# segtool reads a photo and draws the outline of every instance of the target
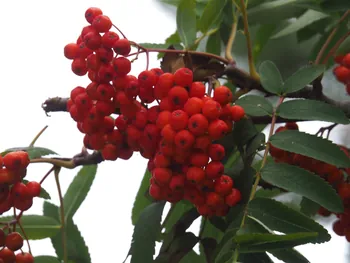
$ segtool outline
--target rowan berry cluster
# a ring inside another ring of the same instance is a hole
[[[336,234],[341,236],[345,236],[348,242],[350,242],[350,185],[347,181],[350,174],[350,168],[344,170],[337,167],[309,157],[285,151],[277,148],[271,145],[270,148],[270,153],[276,162],[283,162],[300,167],[318,175],[332,185],[342,199],[344,206],[344,213],[336,214],[337,218],[333,225],[333,229]],[[286,125],[278,128],[275,132],[282,132],[285,130],[298,129],[297,123],[287,123]],[[322,207],[317,211],[320,216],[330,216],[331,212]],[[339,146],[342,151],[350,158],[349,151],[344,146]]]
[[[34,263],[34,257],[29,253],[21,251],[16,254],[14,253],[17,251],[22,249],[24,240],[20,233],[16,232],[11,232],[7,234],[3,231],[5,230],[0,229],[0,247],[2,247],[0,251],[0,263]]]
[[[335,57],[335,62],[340,65],[338,65],[334,68],[333,72],[337,80],[345,85],[346,92],[350,95],[350,53],[348,53],[348,54]]]
[[[41,189],[41,185],[37,182],[33,181],[25,183],[21,182],[26,175],[27,167],[29,164],[29,158],[27,153],[23,151],[18,151],[16,152],[9,152],[3,158],[0,154],[0,215],[9,210],[13,207],[19,210],[24,211],[28,210],[32,206],[33,202],[33,198],[39,196]]]
[[[234,205],[242,199],[239,190],[235,188],[232,179],[224,173],[224,167],[221,161],[226,154],[223,146],[214,142],[231,131],[235,121],[239,121],[245,114],[244,109],[236,105],[231,106],[233,94],[227,86],[220,86],[215,88],[213,97],[206,93],[207,88],[203,82],[194,82],[192,69],[182,68],[173,73],[165,73],[159,68],[142,71],[137,77],[131,74],[131,61],[127,58],[131,50],[130,42],[126,39],[121,39],[117,33],[110,31],[113,22],[97,8],[89,8],[84,15],[90,24],[83,29],[76,43],[71,43],[65,46],[64,53],[67,58],[72,60],[72,71],[79,76],[87,75],[92,82],[86,87],[77,87],[72,90],[66,107],[77,124],[78,128],[84,135],[84,144],[86,148],[101,151],[104,160],[129,159],[136,151],[149,161],[148,167],[152,174],[150,194],[154,199],[176,202],[184,198],[195,204],[202,215],[224,215],[230,206]]]

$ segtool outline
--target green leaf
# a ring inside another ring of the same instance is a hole
[[[10,148],[1,153],[2,157],[3,156],[10,152],[23,151],[27,152],[29,156],[30,159],[34,159],[39,158],[43,156],[50,155],[50,154],[54,155],[58,155],[57,153],[49,149],[41,147],[36,147],[18,147]]]
[[[165,43],[164,44],[160,43],[139,43],[139,45],[145,48],[152,48],[163,49],[167,49],[169,46],[169,44]]]
[[[75,176],[73,180],[69,186],[64,196],[64,202],[65,220],[72,218],[81,205],[85,199],[90,189],[95,177],[97,170],[97,165],[86,165],[88,166],[83,166],[76,176]]]
[[[144,208],[145,208],[152,203],[150,199],[145,196],[145,194],[148,190],[149,186],[149,181],[151,177],[151,173],[147,170],[146,170],[135,199],[132,210],[132,224],[135,225],[138,220],[139,217]]]
[[[238,235],[234,237],[234,241],[239,247],[239,251],[242,253],[249,253],[270,251],[283,249],[290,248],[308,243],[316,237],[318,233],[312,233],[308,232],[306,233],[296,233],[284,235],[266,234],[254,234]]]
[[[270,257],[265,253],[251,253],[247,254],[241,254],[239,257],[239,261],[242,262],[246,262],[263,263],[274,263]]]
[[[277,25],[275,24],[267,24],[263,25],[260,25],[256,33],[255,34],[253,50],[253,57],[256,64],[258,58],[262,51],[264,47],[268,42],[270,40],[271,36],[274,32],[277,27]]]
[[[169,249],[168,253],[170,254],[170,258],[169,263],[174,263],[178,262],[183,258],[184,258],[187,253],[189,253],[199,240],[198,237],[191,232],[187,232],[182,235],[177,237],[172,243],[170,248]],[[137,261],[140,262],[144,262],[142,261]],[[154,261],[149,261],[152,262]]]
[[[304,14],[299,17],[294,21],[289,24],[288,26],[284,28],[273,36],[271,37],[273,38],[277,38],[285,36],[294,33],[307,26],[317,21],[325,18],[329,16],[327,14],[313,10],[307,10]]]
[[[305,197],[303,197],[300,203],[300,211],[307,216],[314,216],[318,211],[320,207],[320,205],[313,201]]]
[[[236,123],[235,122],[233,133],[232,135],[233,139],[237,145],[242,146],[246,145],[247,143],[259,133],[251,120],[252,119],[243,119]]]
[[[281,104],[277,110],[277,114],[282,117],[288,119],[312,120],[316,120],[343,124],[348,124],[350,123],[344,112],[337,107],[324,102],[320,101],[305,99],[299,99],[287,101]]]
[[[308,198],[329,210],[337,213],[344,212],[343,204],[341,199],[332,186],[321,177],[299,167],[283,163],[269,163],[262,169],[261,173],[263,180],[276,186]]]
[[[261,150],[261,149],[265,144],[265,134],[263,133],[258,133],[248,144],[246,148],[246,154],[247,156],[251,156],[255,154],[256,154],[257,151]]]
[[[66,223],[66,232],[68,255],[68,259],[77,262],[91,263],[91,260],[88,248],[86,245],[84,240],[78,228],[74,223],[72,219],[69,219]],[[55,205],[46,201],[44,201],[43,209],[44,215],[59,220],[59,208]],[[55,236],[51,237],[51,242],[59,259],[63,259],[62,234],[58,232]]]
[[[342,43],[337,50],[335,54],[336,55],[344,55],[348,53],[350,53],[350,36],[348,36]]]
[[[135,226],[133,235],[131,247],[132,251],[131,263],[153,263],[153,256],[155,253],[155,243],[158,236],[160,232],[160,227],[161,219],[165,203],[164,201],[153,203],[145,208],[140,215],[140,217]]]
[[[319,243],[329,241],[331,237],[328,233],[326,229],[312,219],[297,211],[288,207],[280,202],[267,198],[255,198],[249,203],[248,210],[248,215],[253,217],[261,222],[270,229],[278,231],[284,233],[288,234],[292,233],[303,232],[317,233],[319,235],[309,241],[315,243]]]
[[[206,45],[206,52],[213,54],[219,55],[221,54],[222,44],[220,33],[219,31],[214,32],[216,33],[211,34],[208,38]]]
[[[58,258],[51,256],[37,256],[34,258],[34,262],[37,263],[61,263]]]
[[[202,16],[200,17],[199,24],[199,29],[204,33],[214,26],[218,25],[218,23],[222,18],[222,14],[227,1],[228,0],[209,0],[207,4],[204,9]]]
[[[273,107],[271,103],[263,97],[262,96],[254,95],[247,95],[238,99],[235,103],[240,106],[244,108],[246,114],[250,115],[251,116],[260,116],[271,115],[273,111]]]
[[[270,141],[272,145],[283,150],[284,150],[310,157],[336,166],[340,168],[346,168],[350,167],[350,160],[345,154],[339,147],[339,146],[326,139],[312,135],[306,133],[293,130],[282,131],[271,136]]]
[[[187,49],[189,47],[195,42],[196,38],[196,32],[197,34],[196,25],[196,12],[195,14],[196,2],[193,0],[181,0],[181,1],[178,6],[177,11],[176,17],[177,29],[179,36],[182,42]]]
[[[257,190],[255,194],[255,198],[261,197],[262,198],[272,198],[276,197],[282,193],[283,192],[279,189],[278,188],[266,189],[260,188],[262,189]]]
[[[20,220],[26,235],[28,239],[33,240],[38,240],[43,239],[54,236],[60,231],[61,227],[59,222],[53,218],[47,216],[37,215],[23,215]],[[13,216],[8,216],[4,217],[0,217],[0,222],[8,222],[13,220]],[[23,234],[20,228],[18,226],[17,231],[22,234]]]
[[[318,77],[325,71],[326,67],[323,65],[310,65],[301,68],[297,71],[285,81],[283,88],[283,89],[286,94],[296,92],[302,89],[313,81]]]
[[[304,256],[294,249],[285,249],[283,250],[279,250],[271,251],[270,253],[274,256],[280,260],[281,260],[286,263],[310,263],[308,259],[304,257]]]
[[[203,258],[199,255],[193,250],[192,250],[184,256],[179,263],[198,263],[202,262]]]
[[[346,11],[350,9],[350,2],[347,0],[325,0],[325,1],[321,3],[321,8],[326,11],[329,12]]]
[[[282,92],[283,86],[283,82],[282,77],[276,65],[271,61],[266,61],[262,62],[259,68],[261,83],[265,90],[266,90],[274,94],[278,94]]]
[[[172,211],[165,224],[164,223],[165,233],[166,233],[170,232],[172,228],[184,214],[192,208],[193,208],[193,205],[189,202],[185,200],[182,200],[179,202],[171,205],[175,207],[171,209],[173,210]]]

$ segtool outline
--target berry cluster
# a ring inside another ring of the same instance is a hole
[[[28,210],[32,206],[33,202],[33,198],[39,196],[41,189],[41,185],[37,182],[33,181],[25,183],[21,182],[26,175],[27,167],[29,164],[29,158],[27,153],[23,151],[18,151],[7,153],[3,158],[0,154],[0,214],[10,210],[13,207],[19,210],[24,211]]]
[[[193,81],[193,72],[187,68],[181,68],[173,73],[165,73],[159,68],[142,71],[137,77],[131,74],[131,61],[127,58],[131,50],[130,42],[126,39],[120,39],[117,33],[110,31],[112,24],[107,16],[103,15],[99,8],[89,8],[85,14],[86,20],[91,24],[83,28],[77,42],[66,45],[63,52],[67,58],[72,60],[72,71],[79,76],[87,74],[91,82],[87,87],[77,87],[72,90],[66,107],[77,124],[78,128],[84,135],[84,144],[86,148],[100,151],[105,160],[130,159],[134,152],[138,152],[149,161],[148,167],[152,174],[150,194],[154,199],[176,202],[184,198],[195,204],[202,215],[224,215],[230,206],[234,206],[242,198],[239,190],[233,187],[233,180],[224,173],[224,167],[221,161],[226,154],[223,146],[214,142],[231,131],[235,121],[239,121],[245,114],[244,109],[236,105],[232,106],[232,93],[228,87],[220,86],[215,88],[213,97],[206,93],[205,83]]]
[[[0,247],[3,247],[0,251],[0,263],[34,263],[34,259],[32,255],[29,253],[21,251],[19,253],[15,254],[16,251],[21,250],[24,241],[21,235],[17,232],[11,232],[7,234],[3,231],[5,230],[0,229]]]
[[[350,174],[350,168],[344,170],[337,167],[309,157],[285,151],[270,145],[270,153],[276,162],[284,162],[293,165],[295,165],[314,173],[318,175],[332,185],[339,195],[342,198],[345,210],[343,214],[336,214],[337,218],[333,225],[333,229],[336,234],[342,236],[346,236],[347,241],[350,242],[350,183],[347,182]],[[287,123],[286,125],[278,128],[275,133],[287,130],[294,129],[298,130],[298,127],[296,123]],[[322,207],[321,207],[317,213],[322,216],[327,216],[331,215],[331,212]],[[339,146],[342,151],[350,158],[350,153],[345,147]]]
[[[342,56],[339,56],[335,57],[335,62],[340,65],[338,65],[334,68],[333,72],[337,80],[342,83],[346,86],[346,91],[350,96],[350,53],[347,54]]]

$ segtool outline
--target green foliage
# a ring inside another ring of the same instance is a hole
[[[91,260],[88,248],[85,243],[84,239],[81,234],[78,228],[74,223],[71,218],[66,221],[66,234],[68,254],[68,259],[73,261],[76,263],[91,263]],[[59,207],[49,202],[45,201],[43,207],[43,211],[44,215],[52,218],[60,222],[59,213]],[[51,242],[59,259],[62,260],[63,258],[63,243],[61,231],[54,236],[51,237]]]
[[[255,198],[249,203],[248,210],[248,215],[255,218],[261,222],[270,229],[278,231],[284,233],[289,234],[301,232],[317,233],[314,238],[310,238],[308,242],[319,243],[325,242],[330,240],[331,238],[326,229],[313,220],[301,213],[293,209],[289,208],[280,202],[276,201],[272,199],[264,198]]]
[[[261,83],[265,90],[266,90],[274,94],[279,94],[282,92],[283,84],[283,80],[281,75],[276,65],[271,61],[265,61],[260,65],[259,69],[261,81]]]
[[[55,236],[60,230],[61,226],[59,222],[53,218],[47,216],[35,215],[23,215],[20,220],[20,222],[28,239],[33,240],[38,240],[47,238]],[[5,217],[1,217],[0,220],[2,222],[9,222],[13,220],[13,216],[7,216]],[[19,233],[23,234],[21,228],[17,227],[16,229]]]
[[[236,102],[236,104],[241,106],[245,109],[245,113],[251,116],[260,116],[271,115],[273,111],[273,107],[271,103],[268,100],[261,96],[253,95],[246,95],[248,96],[243,96],[239,99]]]
[[[306,99],[299,99],[297,100],[293,100],[287,101],[281,104],[277,110],[277,114],[282,117],[288,119],[312,120],[316,120],[330,122],[344,124],[349,124],[349,118],[347,118],[344,112],[338,108],[334,106],[321,101],[312,100]]]
[[[255,61],[254,62],[256,63],[258,58],[262,51],[264,47],[268,42],[270,38],[275,31],[277,27],[277,25],[275,24],[263,24],[265,25],[260,25],[255,34],[255,37],[253,47],[253,57]]]
[[[350,37],[349,35],[339,47],[337,50],[336,55],[342,55],[346,54],[350,52]]]
[[[319,176],[312,173],[299,167],[283,163],[269,163],[261,170],[262,179],[276,186],[301,195],[321,205],[331,211],[338,213],[343,212],[343,204],[341,199],[332,186]]]
[[[178,6],[177,11],[176,18],[177,30],[180,38],[185,47],[185,48],[189,48],[194,42],[196,39],[196,32],[197,34],[196,25],[196,12],[195,14],[196,2],[193,0],[181,0]]]
[[[284,250],[279,250],[271,251],[271,254],[280,260],[281,260],[286,263],[310,263],[304,256],[297,251],[293,249],[282,249]]]
[[[155,243],[160,232],[160,228],[161,218],[163,212],[165,201],[153,203],[146,207],[141,213],[139,219],[136,224],[134,230],[131,246],[132,255],[131,259],[131,263],[149,263],[153,262],[153,256],[155,252]]]
[[[221,54],[222,44],[221,38],[220,36],[220,32],[218,31],[214,32],[216,33],[211,34],[208,38],[206,45],[206,52],[214,54],[219,55]]]
[[[151,174],[147,169],[141,182],[140,187],[137,193],[132,210],[132,224],[135,225],[143,209],[145,208],[152,203],[151,199],[147,198],[146,193],[148,193],[149,183],[149,181],[151,177]]]
[[[57,153],[47,148],[30,146],[31,147],[16,147],[8,149],[1,153],[2,157],[3,156],[10,152],[23,151],[27,152],[29,156],[30,159],[34,159],[42,157],[48,155],[57,155]]]
[[[285,36],[289,34],[291,34],[319,20],[327,18],[329,15],[326,14],[322,12],[320,12],[313,10],[307,10],[304,14],[299,17],[294,21],[284,28],[271,37],[273,38],[277,38]]]
[[[284,84],[283,89],[286,94],[296,92],[302,89],[307,85],[309,84],[318,77],[325,71],[325,66],[323,65],[309,65],[311,66],[306,66],[301,68],[288,78],[286,80]]]
[[[173,207],[167,220],[165,224],[164,223],[165,233],[166,233],[170,232],[173,227],[183,215],[193,207],[191,203],[190,202],[185,200],[181,200],[181,201],[175,204],[173,204]]]
[[[60,263],[59,259],[55,258],[57,257],[47,256],[38,256],[34,258],[34,262],[37,263]]]
[[[85,199],[90,189],[95,177],[97,170],[97,165],[89,165],[87,166],[83,166],[76,176],[75,176],[73,180],[69,186],[64,196],[64,203],[65,219],[66,221],[72,218],[82,203]]]
[[[217,27],[218,25],[221,21],[224,8],[226,4],[227,0],[209,0],[205,7],[198,24],[199,24],[199,30],[204,33],[205,33],[210,29],[214,27]]]
[[[293,130],[282,131],[271,136],[270,141],[272,145],[278,148],[306,156],[343,168],[350,167],[350,160],[340,148],[335,144],[328,140],[312,135],[306,133]]]
[[[315,202],[305,197],[303,197],[300,203],[300,212],[308,216],[314,216],[317,212],[321,206]]]

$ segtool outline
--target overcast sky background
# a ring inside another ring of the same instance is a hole
[[[129,39],[139,43],[144,42],[162,43],[176,28],[174,12],[154,0],[103,0],[97,1],[85,0],[67,1],[12,0],[3,2],[0,20],[2,35],[0,43],[1,55],[1,81],[0,114],[2,123],[0,135],[0,150],[12,147],[29,145],[34,136],[46,125],[50,126],[37,143],[37,146],[47,147],[66,157],[71,157],[81,151],[83,135],[77,130],[75,122],[66,113],[54,113],[48,118],[40,107],[47,98],[56,96],[67,97],[75,86],[89,84],[88,78],[75,76],[70,70],[70,61],[63,56],[63,46],[76,40],[83,26],[87,24],[84,17],[85,10],[91,6],[100,7],[125,34]],[[93,263],[106,262],[122,262],[128,251],[133,230],[131,222],[131,208],[147,163],[139,154],[135,154],[130,161],[103,162],[99,167],[97,175],[89,195],[76,214],[74,219],[87,243]],[[305,246],[297,248],[313,263],[334,262],[348,262],[344,256],[347,246],[345,238],[336,236],[331,232],[333,239],[327,244]],[[38,241],[31,241],[33,255],[55,255],[49,239]],[[39,181],[51,166],[43,164],[32,164],[29,169],[27,179]],[[64,192],[73,178],[79,169],[65,170],[61,172],[61,183]],[[52,195],[52,202],[59,204],[54,178],[52,177],[46,180],[43,186]],[[132,73],[136,75],[145,68],[145,60],[142,55],[133,65]],[[36,199],[32,208],[27,214],[42,214],[42,200]],[[319,127],[313,124],[304,124],[300,127],[305,131],[316,132]],[[152,54],[150,67],[160,67],[156,57]]]

